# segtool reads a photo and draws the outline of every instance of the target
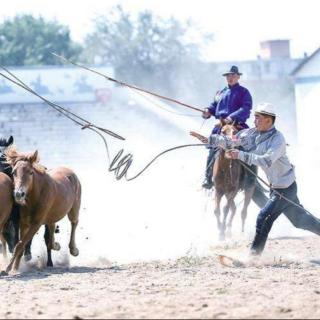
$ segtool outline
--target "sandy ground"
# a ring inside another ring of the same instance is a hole
[[[249,242],[245,240],[223,243],[212,248],[212,254],[205,257],[188,255],[175,260],[116,265],[105,261],[97,261],[94,266],[55,267],[51,269],[32,266],[26,270],[0,279],[1,301],[0,318],[174,318],[320,318],[320,239],[315,237],[306,237],[302,238],[278,238],[269,240],[265,253],[259,260],[248,260],[247,255]],[[216,256],[219,252],[235,257],[240,257],[245,263],[246,267],[227,267],[220,264]]]

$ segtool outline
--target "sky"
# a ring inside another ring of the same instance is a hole
[[[2,0],[1,6],[0,21],[18,14],[30,13],[36,16],[40,15],[49,19],[55,19],[70,27],[72,38],[76,41],[81,42],[87,33],[92,30],[92,23],[97,16],[105,12],[118,3],[133,13],[148,9],[163,17],[168,17],[172,15],[182,21],[191,18],[203,31],[214,33],[214,43],[207,49],[206,58],[211,61],[250,60],[255,59],[260,52],[260,41],[275,39],[289,39],[291,43],[291,53],[294,58],[302,57],[304,53],[310,54],[320,46],[317,33],[320,28],[320,20],[318,16],[318,8],[319,0],[297,0],[289,2],[282,0],[235,0],[221,1],[213,0],[209,1],[201,0],[184,2],[176,0],[91,0],[73,1],[57,0],[53,1],[45,0],[14,0],[6,1]]]

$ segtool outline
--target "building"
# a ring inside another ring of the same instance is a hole
[[[292,75],[294,78],[294,84],[297,118],[298,140],[299,144],[307,146],[316,146],[320,147],[320,141],[318,138],[318,124],[320,117],[320,110],[319,106],[320,94],[320,48],[303,61],[293,70]]]

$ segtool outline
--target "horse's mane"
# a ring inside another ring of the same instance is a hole
[[[18,152],[15,146],[11,144],[4,152],[6,160],[7,163],[12,167],[14,167],[18,161],[26,161],[30,163],[33,167],[34,169],[40,173],[45,173],[46,171],[46,167],[45,167],[39,163],[40,159],[38,155],[37,151],[33,153],[24,153]]]

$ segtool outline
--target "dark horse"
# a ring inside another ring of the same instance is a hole
[[[47,266],[53,266],[51,255],[51,250],[60,250],[60,244],[54,241],[55,223],[60,220],[67,214],[71,224],[71,235],[69,245],[70,253],[76,257],[79,253],[75,243],[75,232],[78,222],[81,199],[81,185],[75,173],[71,169],[60,167],[56,169],[47,171],[46,168],[39,164],[38,155],[37,151],[31,154],[25,154],[19,153],[13,148],[8,148],[5,153],[7,162],[13,167],[14,195],[15,201],[21,205],[20,227],[21,239],[15,247],[12,259],[6,269],[9,273],[12,269],[17,270],[26,244],[31,240],[40,227],[44,224],[48,226],[48,237],[46,242],[48,257]]]
[[[231,235],[232,222],[236,212],[236,206],[234,200],[240,190],[244,190],[244,204],[241,212],[242,224],[242,232],[244,231],[245,219],[246,221],[248,207],[255,189],[255,177],[244,169],[239,160],[233,160],[227,157],[226,156],[226,151],[220,148],[213,167],[213,178],[215,189],[215,205],[214,212],[216,216],[218,228],[220,232],[219,239],[224,241],[227,228],[227,235]],[[221,130],[221,134],[226,136],[233,137],[238,131],[234,125],[224,124]],[[227,202],[223,209],[224,216],[222,222],[220,219],[221,211],[220,206],[221,200],[224,195],[226,198]],[[205,143],[209,142],[207,138],[195,132],[191,132],[190,134]],[[231,209],[231,215],[227,223],[228,214]]]

